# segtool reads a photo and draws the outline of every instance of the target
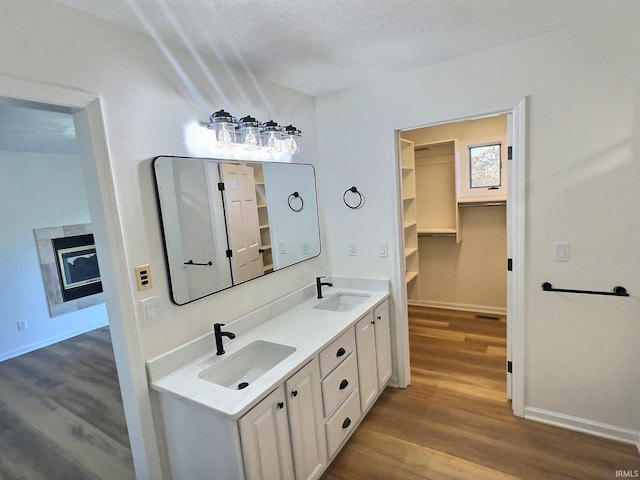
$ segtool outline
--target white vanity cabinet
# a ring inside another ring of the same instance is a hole
[[[162,419],[166,449],[166,466],[174,480],[219,478],[229,480],[317,480],[340,450],[380,394],[391,375],[390,333],[387,294],[370,291],[366,295],[372,298],[367,306],[351,313],[327,312],[314,308],[315,298],[309,301],[309,310],[297,309],[274,318],[267,328],[258,328],[245,334],[241,347],[230,345],[227,354],[238,355],[255,343],[274,343],[294,351],[285,359],[242,390],[226,387],[203,376],[217,359],[207,353],[161,377],[154,369],[166,369],[166,357],[160,357],[149,368],[149,375],[160,378],[152,386],[157,393],[157,409]],[[208,352],[210,343],[203,337],[194,347]],[[180,361],[184,355],[182,349],[168,354]],[[220,363],[219,369],[226,368],[227,363]]]
[[[247,479],[284,480],[294,480],[294,475],[289,426],[284,386],[280,386],[277,390],[273,392],[240,419],[239,426],[245,471]]]
[[[358,366],[361,406],[363,413],[368,410],[377,397],[381,389],[385,386],[391,375],[391,354],[389,320],[388,302],[385,301],[357,322],[355,326]]]
[[[282,480],[293,479],[302,480],[317,478],[326,465],[327,459],[326,442],[323,423],[318,360],[314,358],[276,390],[254,407],[239,420],[241,442],[246,478],[250,480]]]
[[[328,454],[330,458],[337,452],[340,446],[351,433],[358,423],[361,413],[359,402],[358,377],[358,369],[355,337],[353,328],[350,328],[327,347],[320,354],[320,363],[322,375],[322,391]]]
[[[326,465],[327,455],[325,433],[323,427],[322,404],[320,389],[320,377],[317,357],[313,359],[288,380],[286,382],[287,405],[292,448],[296,480],[302,480],[317,478]]]

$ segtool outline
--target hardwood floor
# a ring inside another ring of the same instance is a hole
[[[518,418],[513,415],[505,393],[506,325],[504,318],[497,320],[479,319],[472,313],[412,307],[409,313],[411,357],[411,385],[406,389],[387,388],[350,440],[323,476],[323,480],[382,479],[455,479],[590,480],[615,479],[617,470],[640,470],[640,455],[635,447]]]
[[[63,480],[82,479],[123,480],[135,478],[129,442],[109,331],[106,327],[0,363],[0,480]]]

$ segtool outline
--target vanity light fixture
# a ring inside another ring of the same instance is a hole
[[[281,152],[281,128],[274,120],[270,120],[263,123],[262,126],[262,132],[263,144],[267,152]]]
[[[216,141],[217,146],[227,148],[234,147],[236,144],[235,138],[236,134],[236,119],[227,112],[223,110],[220,110],[211,114],[209,128],[213,129],[215,133]]]
[[[292,125],[289,125],[283,128],[283,137],[285,146],[285,150],[291,154],[299,153],[299,147],[295,139],[301,137],[302,132]]]
[[[281,127],[273,119],[263,123],[248,115],[237,120],[229,113],[220,109],[209,117],[210,123],[206,126],[214,131],[216,146],[224,148],[234,148],[246,150],[262,150],[269,153],[285,152],[293,155],[299,153],[299,146],[296,140],[302,136],[302,132],[292,125]]]
[[[260,123],[253,117],[249,115],[241,118],[238,122],[238,126],[240,133],[240,142],[244,149],[249,150],[257,150],[260,146]]]

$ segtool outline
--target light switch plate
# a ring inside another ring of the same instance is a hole
[[[570,262],[570,242],[554,242],[554,262]]]
[[[355,242],[351,242],[349,245],[349,255],[352,256],[357,256],[357,243]]]
[[[388,257],[388,245],[386,242],[382,242],[378,244],[378,254],[380,258],[384,258]]]

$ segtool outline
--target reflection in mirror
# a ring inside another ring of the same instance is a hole
[[[172,300],[181,305],[268,273],[319,255],[320,245],[314,170],[310,164],[265,163],[179,157],[157,157],[153,162]]]

